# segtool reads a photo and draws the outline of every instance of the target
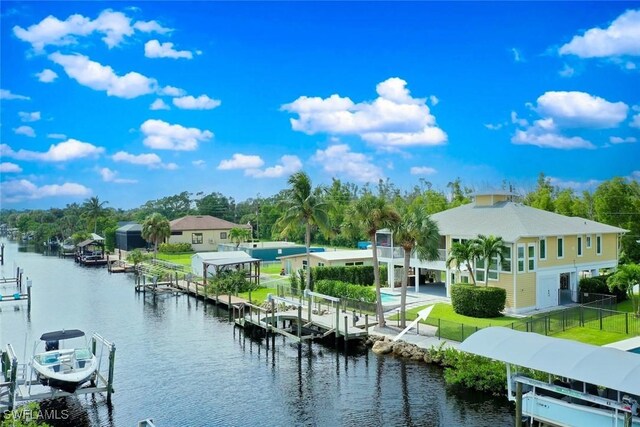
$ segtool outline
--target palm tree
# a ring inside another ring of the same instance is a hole
[[[485,267],[485,275],[484,273],[485,286],[488,286],[488,276],[490,264],[493,258],[497,257],[498,266],[502,261],[507,248],[502,238],[491,235],[487,236],[479,234],[474,243],[477,251],[476,256],[484,261]]]
[[[357,229],[361,230],[368,236],[372,243],[373,264],[377,303],[376,308],[379,327],[384,327],[385,323],[384,314],[382,310],[380,279],[380,273],[377,252],[377,241],[376,234],[378,230],[385,228],[392,228],[396,223],[400,221],[400,217],[398,213],[385,199],[366,193],[359,199],[355,201],[348,207],[345,216],[346,220],[344,227],[347,232],[352,234]]]
[[[309,289],[310,279],[310,254],[311,234],[312,226],[316,226],[326,233],[331,233],[328,212],[328,206],[321,196],[320,191],[313,191],[311,181],[308,175],[304,171],[299,171],[289,177],[288,183],[291,187],[287,192],[287,197],[280,203],[284,211],[274,224],[282,230],[280,234],[283,238],[302,224],[305,228],[306,264],[307,262],[306,274],[305,289]]]
[[[154,258],[157,258],[157,254],[158,244],[171,235],[170,226],[169,221],[162,215],[158,213],[153,213],[145,219],[142,225],[142,237],[147,241],[154,244]]]
[[[399,207],[400,220],[393,228],[393,241],[403,248],[404,252],[402,285],[401,288],[401,327],[406,328],[406,297],[411,253],[415,249],[418,259],[422,261],[434,261],[438,259],[439,255],[438,249],[440,238],[438,226],[428,215],[420,199],[418,198],[409,203],[402,201]]]
[[[236,243],[236,250],[238,249],[239,245],[243,242],[247,241],[251,235],[251,231],[247,228],[233,227],[229,232],[229,238],[232,242]]]
[[[99,201],[99,197],[95,196],[85,200],[82,206],[83,209],[88,216],[93,219],[94,223],[94,233],[97,233],[97,219],[101,216],[104,209],[104,205],[108,203],[107,201],[101,202]]]
[[[461,242],[454,242],[451,247],[449,254],[449,256],[446,261],[446,267],[450,268],[451,264],[455,263],[458,271],[460,272],[463,265],[465,265],[470,273],[474,285],[476,285],[475,275],[472,266],[472,264],[477,254],[477,248],[474,240],[464,240]]]

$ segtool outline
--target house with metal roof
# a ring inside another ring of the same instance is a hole
[[[217,250],[219,243],[230,243],[229,234],[230,230],[234,228],[251,228],[251,226],[246,224],[242,225],[238,224],[208,215],[189,215],[170,221],[171,236],[168,239],[168,243],[186,243],[190,244],[195,252],[213,251]]]
[[[503,288],[507,294],[507,312],[520,312],[557,306],[566,300],[577,297],[579,277],[598,275],[601,270],[614,268],[618,265],[620,238],[627,230],[577,217],[570,217],[530,207],[517,202],[514,194],[507,192],[476,193],[473,203],[440,212],[431,216],[438,224],[441,237],[439,261],[422,262],[412,253],[411,267],[417,271],[413,283],[418,291],[425,277],[444,277],[447,297],[452,283],[472,282],[470,275],[475,274],[476,281],[481,287],[486,284]],[[476,260],[472,273],[462,266],[446,268],[446,259],[453,243],[476,238],[479,234],[501,236],[507,247],[505,259],[500,263],[495,258],[489,265],[488,277],[485,277],[485,267],[481,260]],[[403,249],[393,245],[393,234],[387,230],[382,230],[378,232],[379,260],[398,267],[402,265]],[[389,283],[394,283],[394,268],[388,268]]]
[[[337,266],[373,265],[373,255],[371,249],[362,250],[328,250],[321,252],[311,252],[309,258],[310,267]],[[307,267],[307,258],[305,253],[279,257],[282,263],[282,267],[287,275]]]

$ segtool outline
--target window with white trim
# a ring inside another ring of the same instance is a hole
[[[535,250],[535,244],[531,243],[529,244],[528,245],[528,271],[535,271],[536,267]]]
[[[579,256],[579,257],[583,256],[583,249],[582,244],[583,246],[583,240],[582,236],[577,236],[577,256]]]
[[[557,258],[560,259],[564,258],[564,238],[562,237],[557,237]]]
[[[192,233],[192,244],[202,244],[203,242],[203,233]]]
[[[587,235],[586,238],[586,248],[589,249],[592,247],[592,237],[591,235]]]
[[[546,260],[547,239],[545,238],[540,238],[539,243],[539,252],[540,260]]]
[[[501,264],[500,269],[503,272],[509,272],[509,274],[512,270],[512,254],[511,247],[505,247]]]
[[[498,274],[499,269],[498,258],[499,257],[495,256],[491,258],[489,265],[488,275],[488,279],[493,280],[498,280],[499,278],[499,272]]]
[[[475,267],[476,271],[476,281],[481,282],[485,282],[485,260],[480,258],[479,257],[476,261]]]
[[[596,254],[598,255],[602,255],[602,236],[600,235],[596,235]]]
[[[523,244],[518,244],[517,249],[517,269],[518,273],[524,272],[525,270],[525,245]]]

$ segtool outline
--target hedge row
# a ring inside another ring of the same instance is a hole
[[[366,286],[370,286],[374,284],[373,266],[333,266],[331,267],[315,267],[311,269],[312,279],[314,283],[321,280],[329,280],[340,281],[356,285]],[[387,278],[387,270],[386,266],[380,266],[381,283],[385,283]]]
[[[612,291],[607,284],[607,280],[610,275],[604,275],[587,278],[580,279],[579,284],[579,288],[580,292],[589,293],[595,293],[611,295],[616,295],[617,302],[621,302],[627,299],[627,295],[625,291],[620,289],[616,288]]]
[[[451,289],[451,300],[453,308],[456,313],[468,316],[484,318],[491,318],[501,316],[505,306],[506,300],[506,292],[503,288],[476,286],[465,284],[454,284]]]
[[[172,254],[179,253],[192,252],[192,248],[191,244],[185,243],[163,243],[159,245],[158,250],[161,253]]]
[[[357,285],[353,285],[345,282],[334,280],[319,280],[314,283],[314,290],[319,293],[339,298],[346,298],[359,301],[369,302],[373,303],[376,299],[375,291],[370,288]]]

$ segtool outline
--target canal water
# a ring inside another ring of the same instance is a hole
[[[132,275],[109,274],[106,268],[81,267],[70,260],[29,252],[5,240],[5,263],[1,270],[2,277],[14,277],[16,264],[32,282],[32,311],[28,314],[25,302],[0,302],[0,345],[13,344],[20,358],[31,355],[34,343],[44,331],[79,328],[90,334],[96,331],[117,345],[113,405],[109,408],[103,395],[88,395],[43,402],[42,408],[60,419],[47,419],[53,426],[135,426],[140,419],[152,418],[158,427],[175,426],[505,426],[513,424],[513,411],[506,399],[448,390],[445,386],[441,370],[423,363],[376,355],[366,349],[346,353],[317,344],[303,345],[299,357],[298,346],[278,337],[275,348],[267,350],[266,342],[248,338],[228,320],[227,312],[185,296],[145,296],[135,293]],[[13,287],[0,285],[0,294],[13,293]]]

